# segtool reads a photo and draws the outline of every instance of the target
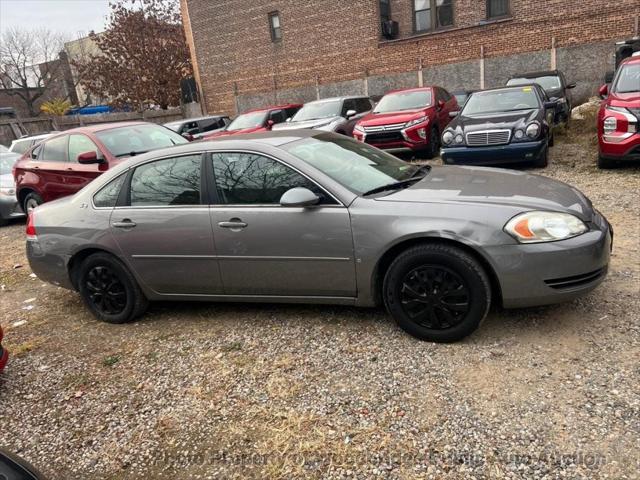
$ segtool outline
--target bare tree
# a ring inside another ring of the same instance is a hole
[[[36,106],[36,102],[43,97],[51,85],[51,80],[56,77],[61,70],[60,52],[63,48],[64,41],[62,35],[46,29],[24,30],[13,28],[5,31],[2,35],[0,43],[0,87],[6,90],[6,94],[18,96],[25,105],[30,115],[35,116],[39,115],[39,110]]]

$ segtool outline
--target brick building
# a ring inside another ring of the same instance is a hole
[[[205,108],[209,112],[233,113],[250,107],[290,101],[304,101],[341,94],[359,94],[380,95],[389,89],[436,83],[450,89],[475,89],[502,85],[510,75],[518,72],[545,69],[555,66],[564,71],[569,81],[577,81],[576,96],[581,100],[595,93],[606,71],[613,68],[614,42],[637,35],[640,2],[634,0],[471,0],[181,0],[183,19]],[[382,27],[388,19],[397,22],[397,33]]]

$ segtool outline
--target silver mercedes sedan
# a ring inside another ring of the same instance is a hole
[[[190,143],[137,156],[103,174],[75,195],[40,206],[30,215],[27,227],[27,251],[32,270],[42,279],[79,292],[89,310],[100,320],[118,324],[136,319],[153,300],[260,302],[294,302],[372,306],[383,304],[400,327],[417,338],[440,342],[458,341],[477,329],[493,303],[509,308],[547,304],[574,299],[598,286],[606,276],[613,234],[607,221],[581,192],[566,184],[527,173],[486,168],[414,165],[340,134],[303,130],[250,135],[235,139]]]

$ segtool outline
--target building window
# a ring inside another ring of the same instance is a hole
[[[413,0],[414,14],[414,32],[419,33],[424,32],[453,25],[453,0]]]
[[[269,22],[272,42],[278,42],[282,40],[282,33],[280,20],[280,16],[279,12],[273,12],[269,14]]]
[[[509,0],[487,0],[487,18],[492,19],[510,16],[509,7]]]
[[[380,6],[380,14],[381,22],[383,23],[387,21],[391,20],[391,11],[390,0],[380,0],[379,4]]]

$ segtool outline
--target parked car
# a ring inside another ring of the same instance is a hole
[[[9,148],[5,146],[0,144],[0,153],[6,153],[10,152]]]
[[[459,107],[461,108],[464,104],[470,95],[476,91],[474,90],[456,90],[451,92],[451,94],[455,97]]]
[[[215,133],[203,135],[202,138],[207,139],[236,135],[268,131],[272,129],[275,125],[283,123],[293,116],[303,106],[300,104],[285,104],[287,105],[274,106],[256,109],[248,111],[238,116],[224,129]]]
[[[443,133],[441,155],[444,163],[453,164],[488,165],[521,163],[525,162],[532,163],[537,167],[545,167],[548,163],[548,151],[553,142],[552,126],[553,122],[555,103],[550,101],[541,87],[536,84],[526,86],[506,87],[476,92],[471,95],[461,110]]]
[[[449,123],[451,119],[450,112],[459,110],[456,99],[443,88],[435,86],[392,91],[385,95],[375,107],[373,111],[357,122],[353,134],[354,138],[390,152],[411,152],[418,153],[423,152],[430,158],[438,154],[440,141],[440,134]]]
[[[9,354],[8,350],[4,349],[2,346],[3,335],[3,331],[1,325],[0,326],[0,372],[3,370],[8,360],[8,356]]]
[[[142,315],[149,300],[194,300],[341,304],[368,307],[383,303],[402,328],[420,339],[455,342],[476,330],[492,302],[508,308],[547,304],[573,299],[595,288],[606,276],[612,239],[608,222],[582,193],[562,182],[526,173],[483,168],[412,165],[373,147],[331,132],[299,130],[254,134],[234,139],[192,143],[139,156],[111,170],[74,196],[38,207],[30,213],[27,228],[27,257],[38,278],[79,292],[87,308],[100,320],[120,324]]]
[[[611,168],[619,161],[640,160],[640,55],[635,54],[635,56],[629,57],[620,64],[610,88],[604,84],[600,89],[600,94],[604,99],[600,107],[597,118],[599,147],[598,166],[602,168]]]
[[[160,148],[189,142],[185,138],[164,126],[142,122],[124,122],[122,123],[102,124],[75,128],[51,137],[27,151],[15,164],[14,171],[18,200],[24,211],[28,212],[42,203],[73,194],[95,178],[127,158]]]
[[[13,141],[9,149],[12,153],[22,154],[24,153],[38,143],[48,137],[59,132],[48,132],[42,134],[31,136],[25,136]]]
[[[45,480],[44,475],[38,471],[35,467],[25,460],[10,452],[0,447],[0,480]]]
[[[521,86],[533,83],[540,85],[551,100],[557,100],[556,115],[555,113],[554,123],[569,122],[573,105],[571,90],[576,87],[576,83],[568,83],[563,73],[558,70],[552,70],[548,71],[532,72],[514,76],[507,81],[507,86]]]
[[[349,136],[352,136],[355,124],[373,109],[373,101],[367,96],[348,96],[323,99],[306,103],[288,122],[274,126],[274,130],[309,129],[316,129],[334,132]]]
[[[204,134],[217,132],[222,130],[231,123],[230,117],[218,115],[216,116],[208,116],[204,117],[187,119],[183,120],[166,123],[164,126],[189,139],[200,139]]]
[[[16,161],[20,158],[20,154],[10,153],[0,153],[0,226],[4,225],[11,219],[25,216],[19,205],[16,195],[16,186],[12,171]]]

